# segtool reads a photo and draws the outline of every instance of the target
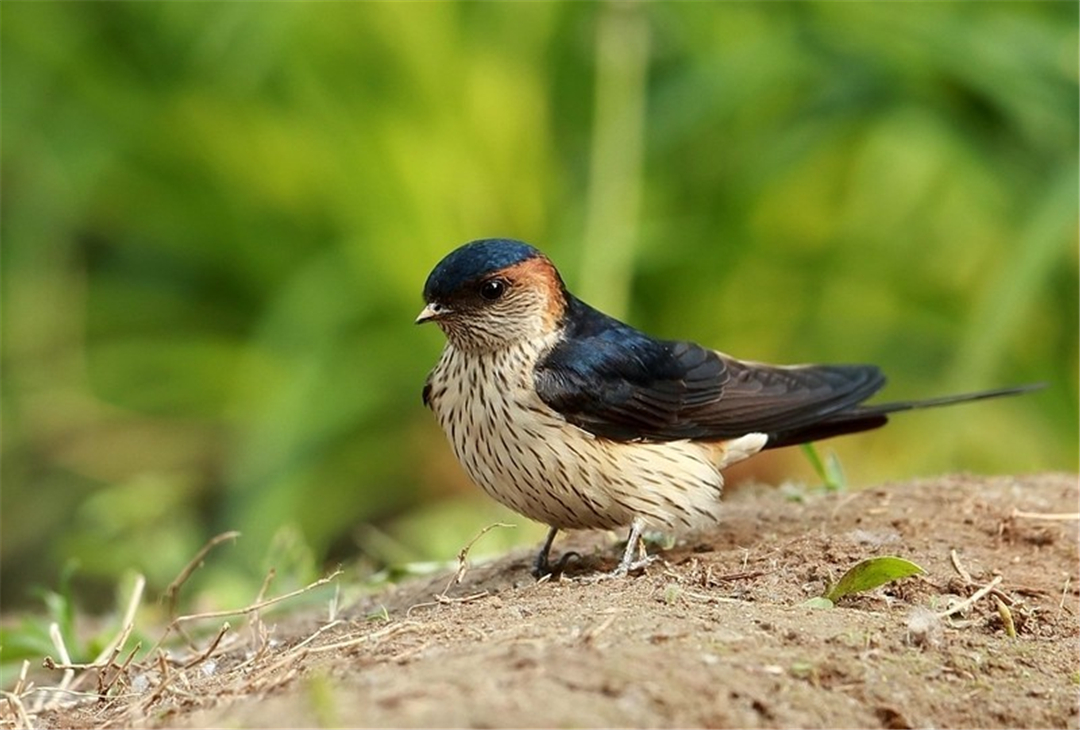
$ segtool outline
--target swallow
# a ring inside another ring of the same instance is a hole
[[[719,519],[723,469],[761,451],[878,428],[895,412],[1021,393],[1039,386],[1022,386],[923,400],[864,405],[886,382],[878,366],[854,364],[773,365],[741,360],[690,341],[658,339],[595,309],[570,293],[552,261],[534,246],[507,238],[469,242],[448,254],[431,270],[422,293],[426,304],[415,323],[435,322],[446,335],[446,344],[423,389],[423,403],[432,410],[465,472],[491,497],[514,511],[551,528],[532,566],[537,577],[563,569],[570,552],[554,568],[548,558],[558,530],[631,528],[625,551],[614,574],[623,575],[648,561],[636,559],[640,537],[645,528],[678,533],[705,527]]]

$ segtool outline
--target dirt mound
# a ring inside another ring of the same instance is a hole
[[[30,718],[36,727],[143,726],[412,726],[1007,727],[1077,727],[1080,656],[1078,536],[1076,475],[986,478],[957,476],[794,500],[775,490],[743,490],[730,498],[723,522],[715,531],[666,551],[642,573],[623,579],[598,580],[595,573],[613,568],[619,552],[604,534],[580,534],[556,542],[556,552],[573,549],[584,555],[562,579],[537,582],[527,574],[531,555],[520,553],[468,570],[459,584],[448,574],[403,583],[365,600],[333,624],[312,615],[280,622],[260,657],[233,648],[185,668],[150,665],[117,696],[41,712]],[[860,559],[895,554],[921,565],[928,573],[847,598],[830,610],[803,606]]]

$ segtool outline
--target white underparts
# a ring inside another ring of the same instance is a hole
[[[648,528],[682,532],[715,522],[719,515],[722,484],[721,469],[761,451],[768,437],[755,433],[717,444],[684,440],[668,442],[619,442],[597,437],[569,423],[539,399],[531,381],[534,363],[550,342],[539,340],[491,352],[463,352],[448,344],[430,379],[429,401],[457,457],[471,478],[494,499],[530,518],[560,529],[623,527],[639,517]]]

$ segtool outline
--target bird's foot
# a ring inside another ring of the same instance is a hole
[[[568,563],[574,559],[580,559],[580,555],[573,551],[563,554],[553,566],[550,562],[549,555],[551,547],[559,528],[551,527],[544,544],[536,556],[533,566],[532,573],[539,580],[546,576],[557,577],[564,571]]]
[[[653,555],[646,555],[626,563],[624,559],[609,576],[616,578],[625,577],[631,573],[643,569],[657,560],[659,556]]]
[[[555,578],[562,574],[570,561],[580,559],[580,554],[574,551],[565,552],[553,565],[548,559],[547,554],[537,556],[533,566],[532,573],[538,579],[549,577]]]
[[[611,577],[624,577],[637,570],[643,569],[658,558],[648,555],[641,537],[645,525],[640,519],[635,519],[632,523],[625,550],[619,564],[611,574]]]
[[[618,579],[625,578],[636,571],[641,570],[659,559],[659,556],[651,555],[638,558],[626,564],[621,561],[619,565],[613,570],[609,572],[601,572],[591,575],[581,577],[576,580],[588,584],[593,584],[613,579]]]

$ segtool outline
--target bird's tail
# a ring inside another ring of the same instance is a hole
[[[770,434],[766,449],[789,446],[877,428],[887,423],[889,414],[911,410],[944,406],[1005,396],[1017,395],[1042,389],[1046,383],[1037,383],[926,399],[901,401],[870,405],[862,405],[833,414],[818,422],[795,429]]]

